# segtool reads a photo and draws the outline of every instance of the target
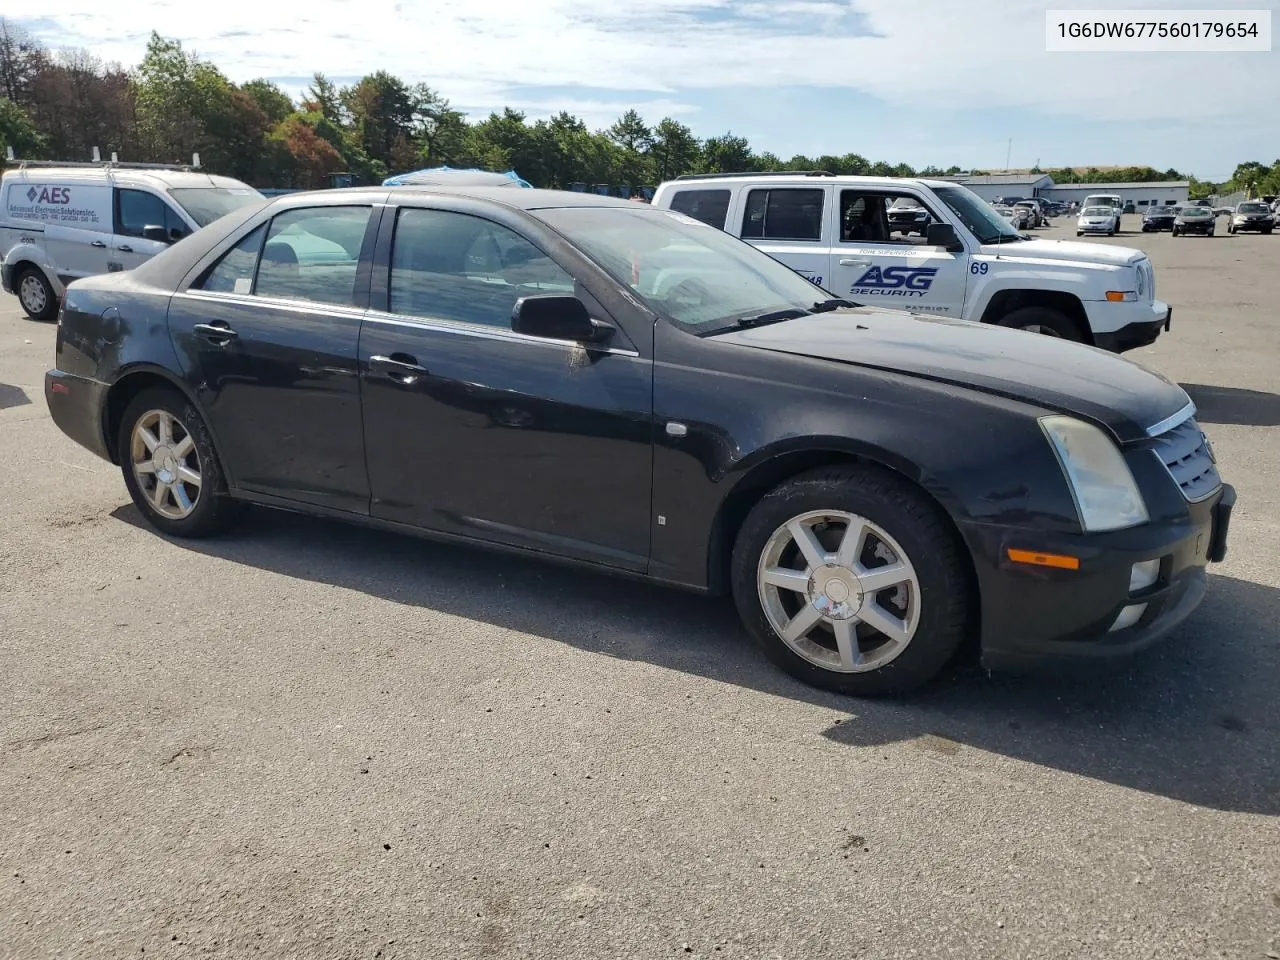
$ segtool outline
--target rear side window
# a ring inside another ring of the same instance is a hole
[[[273,217],[262,251],[254,292],[258,296],[314,301],[342,306],[353,306],[355,302],[355,286],[360,256],[371,211],[370,206],[350,207],[328,206],[291,210]]]
[[[673,194],[669,208],[719,229],[725,229],[731,194],[728,189],[687,189],[677,191]]]
[[[400,211],[394,236],[390,277],[390,311],[400,314],[450,320],[510,329],[513,308],[520,297],[542,294],[574,295],[574,279],[531,242],[504,226],[476,216],[446,211],[407,208]]]
[[[815,241],[820,240],[824,201],[824,191],[820,189],[786,188],[752,189],[748,195],[743,221],[741,236],[748,239],[791,240]]]
[[[207,274],[202,282],[194,285],[198,289],[213,292],[233,293],[246,295],[251,293],[254,274],[267,225],[263,224],[252,231],[222,257]]]

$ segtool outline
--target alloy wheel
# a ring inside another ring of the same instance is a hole
[[[162,408],[146,411],[136,422],[131,433],[130,456],[134,476],[151,509],[161,516],[173,520],[181,520],[191,515],[199,501],[203,482],[200,460],[193,435],[177,417]]]
[[[19,287],[19,296],[23,307],[29,314],[36,315],[42,313],[48,306],[48,296],[44,285],[34,273],[29,272],[24,275]]]
[[[860,673],[878,669],[896,658],[910,645],[920,618],[920,589],[917,575],[903,548],[880,526],[861,516],[844,511],[822,510],[797,515],[775,530],[761,552],[756,575],[759,598],[770,626],[793,652],[822,669],[840,673]]]

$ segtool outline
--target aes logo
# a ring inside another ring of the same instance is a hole
[[[37,187],[33,186],[27,192],[26,196],[30,202],[38,204],[47,204],[64,205],[70,203],[70,187],[51,187],[47,186]]]
[[[922,297],[930,289],[938,268],[894,266],[886,267],[872,266],[852,285],[851,293],[867,295]]]

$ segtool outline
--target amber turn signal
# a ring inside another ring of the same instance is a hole
[[[1076,570],[1081,566],[1079,558],[1065,555],[1049,554],[1033,551],[1009,548],[1007,552],[1008,558],[1013,562],[1061,569]]]

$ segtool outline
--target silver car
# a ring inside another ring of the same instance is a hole
[[[1077,236],[1088,234],[1103,234],[1109,236],[1114,236],[1118,229],[1118,222],[1119,216],[1114,207],[1094,206],[1088,206],[1082,210],[1077,220]]]

